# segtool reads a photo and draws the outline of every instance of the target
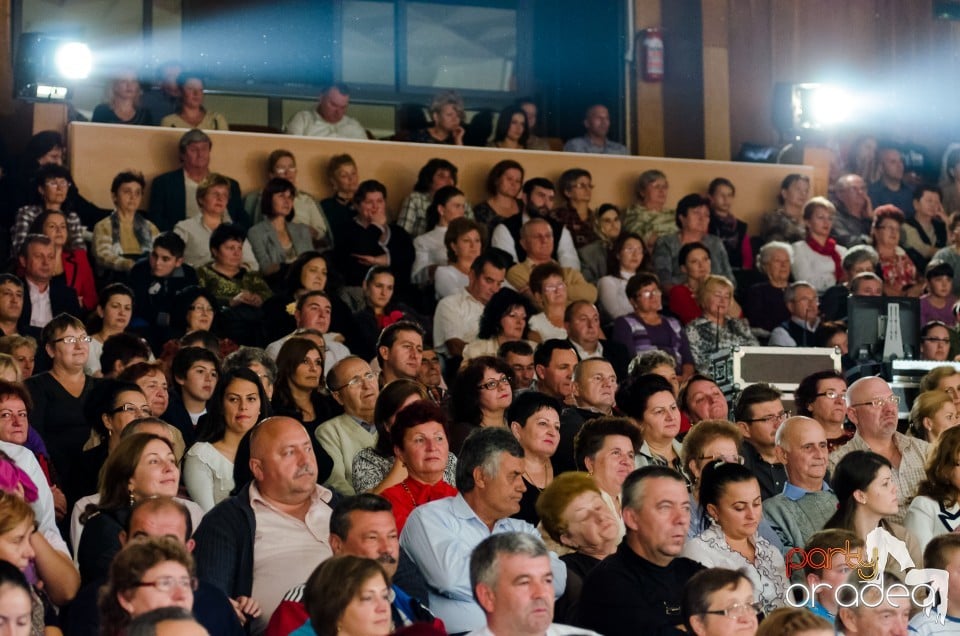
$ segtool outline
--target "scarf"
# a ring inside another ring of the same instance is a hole
[[[821,245],[808,234],[806,238],[806,243],[815,253],[832,258],[834,265],[834,273],[836,283],[840,283],[844,277],[844,273],[840,257],[836,250],[837,244],[836,240],[829,236],[824,245]]]
[[[134,214],[133,223],[134,232],[143,253],[149,252],[152,248],[153,238],[148,222],[145,216],[138,212]],[[110,215],[112,238],[114,245],[120,245],[120,227],[119,214],[115,212]]]

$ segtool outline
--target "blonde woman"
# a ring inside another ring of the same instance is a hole
[[[131,67],[119,71],[109,84],[109,91],[107,97],[107,102],[97,105],[92,116],[92,121],[96,123],[104,123],[134,125],[153,125],[155,122],[151,113],[148,109],[142,107],[140,102],[142,94],[141,86],[135,72]]]
[[[960,422],[957,418],[958,411],[952,397],[946,391],[936,389],[920,393],[914,401],[910,414],[910,432],[913,436],[926,441],[933,445],[937,443],[942,434],[947,430],[957,426]]]
[[[733,286],[730,281],[720,276],[710,275],[705,279],[697,293],[697,301],[702,310],[702,316],[693,320],[685,328],[696,370],[702,373],[709,373],[711,369],[710,356],[717,352],[737,346],[758,346],[759,342],[750,330],[750,324],[744,319],[728,317],[730,304],[733,299]]]

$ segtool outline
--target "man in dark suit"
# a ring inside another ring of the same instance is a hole
[[[184,134],[179,141],[179,154],[182,168],[158,175],[152,182],[150,195],[149,216],[161,231],[171,231],[177,222],[187,218],[189,209],[199,213],[195,195],[197,186],[211,172],[209,168],[212,142],[208,135],[199,129],[192,129]],[[230,178],[230,195],[227,210],[233,222],[248,228],[249,222],[243,208],[239,184]],[[190,193],[187,192],[187,182],[191,184]]]
[[[564,326],[567,331],[568,338],[575,348],[581,360],[593,357],[601,357],[607,359],[612,365],[618,378],[625,379],[628,374],[628,368],[631,357],[629,352],[622,344],[609,340],[600,341],[601,333],[599,313],[596,307],[592,303],[582,300],[573,302],[567,307],[564,318]]]

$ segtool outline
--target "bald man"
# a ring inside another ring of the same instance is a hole
[[[284,592],[304,581],[318,564],[332,555],[329,537],[329,523],[335,496],[333,492],[316,483],[317,464],[310,436],[300,423],[290,417],[270,417],[259,424],[251,433],[249,467],[254,480],[241,487],[237,495],[222,502],[206,514],[195,535],[197,572],[199,577],[208,580],[231,598],[251,597],[259,603],[263,614],[253,623],[253,633],[260,633],[279,603]]]
[[[802,415],[787,419],[777,431],[775,452],[778,460],[785,465],[787,480],[783,492],[766,500],[763,505],[763,514],[780,538],[785,551],[804,546],[811,535],[823,528],[824,524],[836,511],[837,499],[825,481],[828,461],[828,444],[822,424],[813,419]]]

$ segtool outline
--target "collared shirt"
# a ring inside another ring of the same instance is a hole
[[[796,340],[790,333],[787,328],[782,325],[775,328],[771,333],[768,346],[795,347],[799,346]],[[816,330],[820,323],[819,317],[811,324],[792,315],[788,322],[796,325],[809,334],[810,343],[813,344],[813,340]]]
[[[586,136],[582,136],[571,139],[567,141],[563,148],[563,152],[572,152],[596,154],[619,155],[628,155],[629,152],[625,145],[612,141],[608,139],[604,139],[603,144],[598,146],[594,144],[590,138]]]
[[[892,474],[898,488],[899,513],[885,518],[898,524],[903,525],[909,501],[916,495],[919,483],[926,478],[925,469],[925,463],[931,447],[928,442],[911,437],[895,432],[893,438],[894,443],[901,455],[901,461],[899,467],[893,467]],[[873,451],[858,431],[850,441],[833,452],[829,454],[828,468],[833,475],[838,462],[849,453],[856,450]]]
[[[557,259],[561,266],[581,270],[581,262],[570,231],[564,226],[557,247]],[[505,224],[499,223],[494,227],[491,237],[491,246],[504,250],[512,256],[514,261],[518,261],[516,246],[516,241]],[[528,222],[532,217],[525,209],[522,213],[522,224]]]
[[[444,298],[438,303],[434,316],[434,323],[433,340],[436,350],[440,353],[448,353],[445,342],[452,339],[459,339],[467,343],[477,340],[479,329],[479,322],[485,306],[464,288],[460,292]]]
[[[581,361],[590,358],[603,358],[604,356],[602,342],[597,342],[596,350],[592,353],[587,352],[581,345],[570,338],[569,340],[576,350]]]
[[[33,283],[28,279],[25,279],[27,284],[31,306],[30,326],[42,328],[53,319],[52,306],[49,292],[50,290],[49,281],[45,290],[41,292],[38,286]]]
[[[332,510],[329,504],[334,493],[318,484],[311,496],[311,504],[304,521],[280,511],[264,498],[254,482],[249,491],[250,503],[254,513],[256,525],[254,543],[253,585],[252,596],[258,600],[263,612],[261,618],[265,626],[287,590],[306,580],[319,563],[333,555],[329,540],[329,526]]]
[[[482,628],[486,622],[484,612],[474,599],[469,577],[469,565],[472,549],[491,534],[507,532],[522,532],[541,537],[534,526],[520,519],[508,518],[497,520],[492,530],[480,519],[462,496],[458,495],[425,504],[414,509],[407,521],[400,538],[401,546],[419,567],[429,587],[429,604],[431,611],[444,622],[448,633],[459,633]],[[566,588],[566,565],[551,551],[550,557],[554,580],[555,594],[559,597]]]
[[[595,304],[597,297],[597,290],[595,286],[587,282],[579,271],[566,267],[561,267],[563,274],[563,280],[567,287],[568,303],[583,300]],[[531,273],[537,264],[528,259],[515,265],[508,270],[506,280],[514,289],[524,289],[528,287]]]
[[[324,137],[358,139],[367,139],[366,131],[356,119],[345,115],[336,123],[328,122],[314,109],[297,112],[290,120],[284,130],[289,134],[316,137]]]
[[[787,481],[785,468],[782,463],[769,463],[763,458],[753,445],[745,440],[742,446],[742,454],[745,459],[744,463],[757,477],[761,490],[762,498],[766,499],[782,492]]]
[[[783,492],[784,496],[793,501],[797,501],[810,492],[812,492],[799,487],[788,481],[785,485]],[[821,491],[832,492],[832,490],[825,480],[823,481]]]

